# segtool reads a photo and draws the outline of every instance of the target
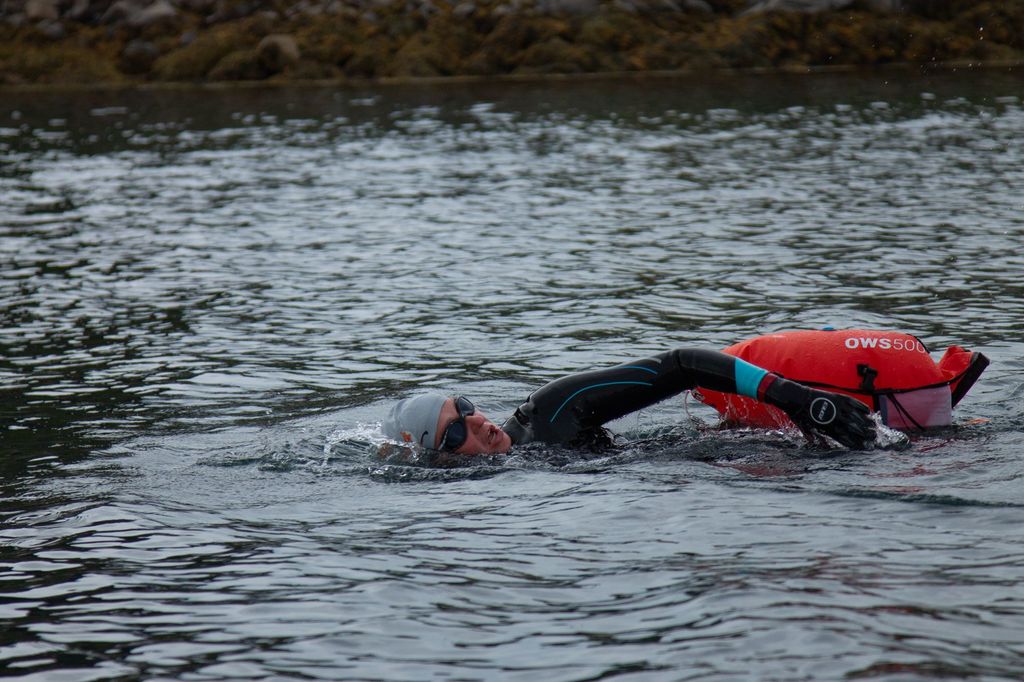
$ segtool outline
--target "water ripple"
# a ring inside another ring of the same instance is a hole
[[[339,90],[5,93],[0,106],[0,498],[0,670],[25,679],[655,679],[1016,678],[1024,655],[1021,532],[1021,360],[1024,115],[1015,76],[969,74],[890,81],[879,76],[725,77],[722,82],[520,84]],[[695,406],[665,405],[615,425],[626,437],[610,452],[575,453],[543,448],[451,466],[376,456],[381,416],[390,400],[423,386],[471,394],[485,413],[501,416],[547,378],[680,345],[723,346],[758,332],[829,325],[894,327],[916,333],[937,349],[954,342],[983,349],[995,362],[961,408],[958,428],[913,438],[908,447],[853,454],[807,447],[793,433],[716,431]]]

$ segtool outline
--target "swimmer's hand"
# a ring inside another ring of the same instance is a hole
[[[876,427],[865,404],[849,396],[813,389],[777,376],[767,388],[764,396],[765,402],[782,409],[803,432],[810,437],[816,434],[827,435],[850,449],[864,449],[876,439]]]

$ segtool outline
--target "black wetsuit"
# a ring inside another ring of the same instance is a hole
[[[609,368],[575,374],[553,381],[534,392],[502,427],[515,445],[536,441],[572,445],[584,444],[600,439],[604,433],[603,424],[693,388],[699,387],[758,398],[758,389],[767,371],[723,353],[709,350],[676,349],[647,358]]]

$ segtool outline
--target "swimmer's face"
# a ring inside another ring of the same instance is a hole
[[[511,438],[473,406],[471,415],[466,412],[468,407],[473,405],[464,399],[460,402],[463,416],[460,417],[460,411],[456,404],[456,398],[450,398],[444,403],[438,419],[436,449],[441,449],[446,432],[453,423],[464,419],[467,439],[453,451],[458,454],[499,454],[508,452],[511,447]],[[456,425],[452,431],[457,431],[460,427]]]

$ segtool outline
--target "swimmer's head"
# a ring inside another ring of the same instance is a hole
[[[416,444],[422,447],[433,449],[437,447],[437,431],[440,414],[448,398],[440,393],[431,392],[400,400],[391,409],[383,425],[385,436],[402,443]]]
[[[471,401],[463,397],[449,398],[439,393],[426,393],[399,401],[392,408],[384,424],[385,435],[400,442],[413,443],[425,448],[454,452],[460,454],[498,454],[508,452],[512,445],[510,436],[484,416]]]

